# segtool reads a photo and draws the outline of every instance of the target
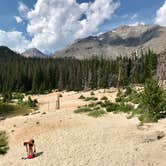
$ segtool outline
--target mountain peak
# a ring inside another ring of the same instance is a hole
[[[26,57],[38,57],[42,58],[46,57],[46,55],[36,48],[29,48],[31,49],[27,49],[26,51],[21,54],[22,55]]]
[[[146,51],[150,49],[156,53],[160,53],[164,50],[166,49],[166,27],[164,27],[156,25],[145,25],[131,26],[125,25],[119,27],[100,35],[91,37],[92,36],[82,39],[81,39],[75,42],[70,46],[57,53],[55,53],[55,57],[74,57],[80,59],[89,58],[95,56],[101,56],[107,58],[115,58],[119,56],[130,56],[135,53],[137,52],[138,54],[142,52],[142,50]]]

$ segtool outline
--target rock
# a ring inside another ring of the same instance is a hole
[[[0,117],[0,121],[5,120],[7,118],[5,117]]]
[[[28,116],[30,114],[28,113],[27,113],[22,116]]]
[[[46,112],[43,112],[42,115],[46,114]]]
[[[36,122],[36,124],[40,124],[40,122]]]
[[[162,131],[155,131],[155,132],[148,134],[150,135],[143,136],[141,143],[142,142],[143,143],[147,143],[156,141],[162,139],[165,135],[166,134]]]

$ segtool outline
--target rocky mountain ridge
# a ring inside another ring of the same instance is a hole
[[[77,40],[71,45],[64,49],[60,51],[55,53],[54,56],[55,58],[60,57],[74,57],[78,59],[89,58],[96,56],[100,57],[101,56],[105,58],[115,58],[118,56],[128,56],[128,57],[134,54],[139,54],[143,51],[150,49],[156,53],[158,54],[162,52],[166,51],[166,27],[162,27],[157,25],[149,26],[151,25],[140,25],[136,26],[122,26],[105,33],[98,36],[90,36],[86,38]]]

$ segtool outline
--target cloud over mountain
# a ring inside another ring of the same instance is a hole
[[[74,41],[75,39],[84,37],[96,32],[97,32],[98,28],[106,19],[110,19],[112,15],[119,5],[119,3],[115,3],[111,0],[96,0],[92,3],[83,3],[79,4],[74,0],[38,0],[33,10],[29,11],[27,16],[29,22],[27,27],[27,31],[32,37],[32,41],[30,46],[38,48],[42,50],[43,48],[47,50],[54,50],[55,48],[59,49],[68,44]]]
[[[28,48],[35,47],[43,51],[54,51],[60,49],[74,41],[76,39],[85,37],[97,32],[99,27],[105,20],[109,20],[113,14],[120,4],[111,0],[96,0],[93,2],[89,2],[79,3],[74,0],[37,0],[36,5],[35,3],[34,8],[30,9],[23,3],[19,2],[18,10],[20,14],[21,19],[26,19],[27,25],[27,33],[31,36],[31,40],[29,41],[25,38],[21,32],[13,31],[19,35],[19,45],[23,50],[24,46],[24,43],[28,43]],[[16,42],[11,48],[17,50],[19,49],[13,46],[18,43],[16,38]],[[5,34],[7,38],[9,32],[4,31],[4,36]],[[17,16],[16,21],[20,22]],[[4,43],[1,38],[1,43]],[[14,41],[14,37],[12,40]]]
[[[158,10],[157,10],[156,14],[155,23],[163,26],[166,26],[166,0],[165,1],[162,7]]]

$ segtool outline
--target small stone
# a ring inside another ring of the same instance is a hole
[[[30,114],[28,113],[27,113],[22,116],[28,116]]]
[[[38,122],[36,122],[36,124],[41,124]]]
[[[162,139],[165,135],[166,134],[162,131],[156,131],[152,133],[143,137],[142,143],[147,143],[155,141]]]
[[[3,117],[0,117],[0,121],[5,120],[7,118]]]

